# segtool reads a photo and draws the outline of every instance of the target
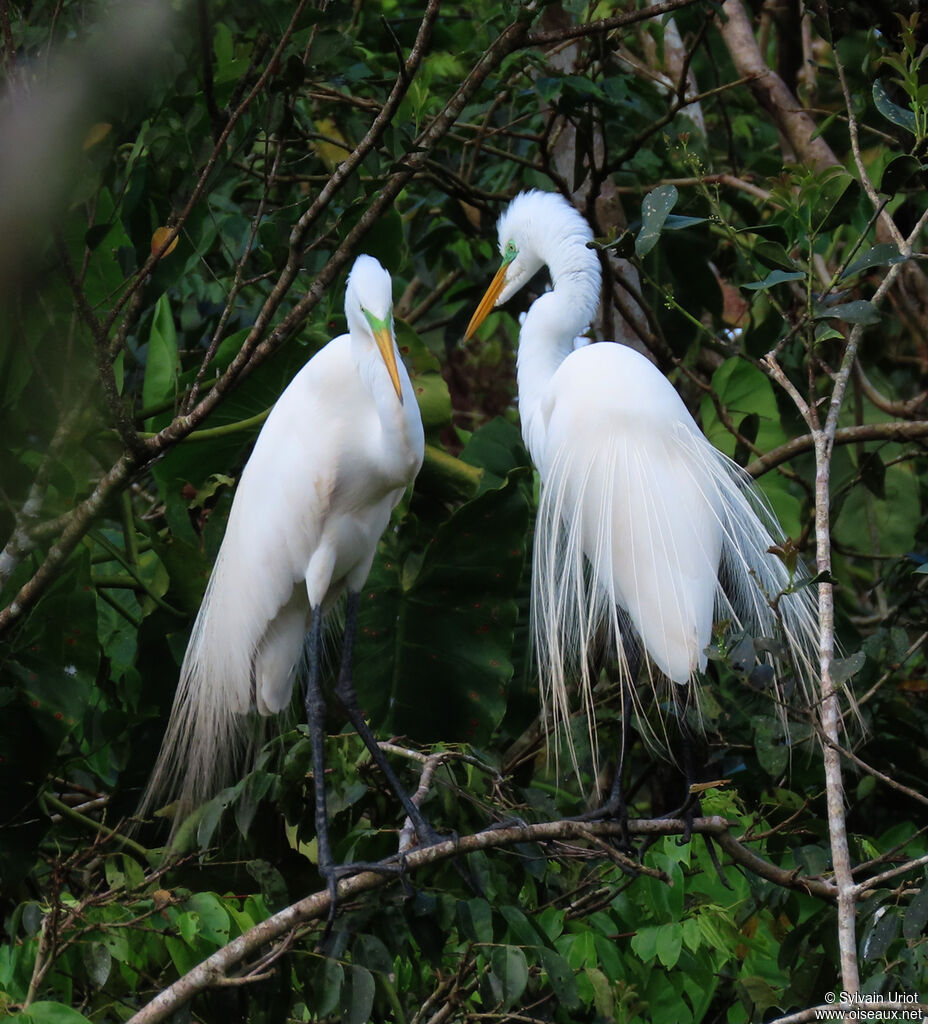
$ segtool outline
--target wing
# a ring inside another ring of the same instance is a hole
[[[333,443],[331,433],[332,404],[341,410],[359,400],[357,373],[352,374],[347,335],[333,340],[304,366],[281,396],[264,425],[241,476],[222,543],[181,667],[180,681],[162,751],[142,807],[149,806],[157,793],[178,792],[187,811],[212,793],[217,779],[227,778],[254,730],[244,713],[254,708],[266,714],[288,704],[304,637],[308,607],[304,578],[310,558],[318,547],[337,481],[337,465],[346,445]]]

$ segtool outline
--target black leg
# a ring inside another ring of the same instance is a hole
[[[367,869],[387,874],[403,874],[404,869],[401,858],[398,863],[375,863],[359,862],[337,866],[333,860],[329,838],[325,781],[325,716],[326,708],[321,683],[322,645],[322,610],[316,607],[312,610],[308,646],[308,666],[305,705],[312,749],[315,804],[315,821],[318,855],[318,870],[326,882],[330,899],[328,918],[320,944],[324,945],[331,931],[337,913],[337,889],[339,879]],[[353,635],[346,639],[347,655],[349,659],[353,639]]]
[[[305,699],[305,707],[312,749],[315,805],[315,821],[318,855],[318,866],[320,873],[326,880],[330,897],[328,932],[336,913],[337,877],[334,868],[328,831],[328,825],[325,782],[325,717],[326,707],[321,685],[322,637],[322,607],[312,608],[308,648],[308,668]]]
[[[616,820],[622,825],[621,846],[626,850],[633,850],[627,828],[628,810],[624,794],[623,781],[626,758],[631,739],[631,721],[634,703],[633,690],[641,662],[641,649],[637,641],[622,637],[622,642],[627,670],[627,675],[620,672],[619,682],[622,696],[622,724],[620,746],[609,796],[603,805],[583,817],[588,820]]]
[[[692,788],[696,780],[695,774],[692,739],[686,719],[686,710],[689,700],[689,684],[686,684],[682,707],[678,707],[678,720],[681,738],[681,748],[683,764],[684,786],[684,799],[677,813],[682,815],[684,823],[684,832],[678,843],[682,845],[690,841],[692,833],[692,825],[696,811],[700,810],[698,797],[694,795]]]
[[[684,833],[677,841],[678,845],[683,845],[691,840],[694,817],[702,813],[701,802],[698,794],[693,791],[693,786],[697,782],[692,737],[686,718],[686,710],[689,704],[691,683],[685,687],[682,706],[678,705],[678,718],[680,730],[684,780],[685,785],[684,800],[680,807],[668,817],[682,817],[684,824]],[[722,884],[727,888],[732,889],[721,868],[712,838],[708,834],[704,836],[710,859]]]
[[[622,693],[622,720],[621,743],[610,793],[606,806],[610,811],[610,816],[627,821],[627,808],[624,796],[623,781],[625,763],[631,735],[631,718],[633,711],[633,688],[639,661],[636,647],[636,657],[634,663],[629,662],[629,679],[621,681]]]
[[[412,821],[421,842],[429,846],[439,841],[439,837],[418,808],[412,801],[393,770],[362,714],[353,682],[352,661],[360,594],[349,592],[347,596],[346,621],[342,658],[336,693],[352,724],[364,742],[374,760],[401,802],[406,813]]]

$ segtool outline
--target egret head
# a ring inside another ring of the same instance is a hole
[[[505,302],[524,286],[545,264],[551,265],[553,257],[542,255],[551,253],[559,237],[580,233],[584,234],[584,243],[592,235],[585,220],[561,195],[534,190],[517,194],[498,220],[498,238],[502,264],[483,297],[468,326],[465,337],[469,339],[492,309]]]
[[[401,384],[396,362],[393,328],[392,293],[392,279],[376,258],[366,255],[360,255],[355,262],[348,279],[345,304],[350,333],[366,335],[373,340],[383,360],[399,400],[403,401]]]

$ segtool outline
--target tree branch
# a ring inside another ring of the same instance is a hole
[[[247,956],[312,921],[324,918],[329,911],[330,897],[327,889],[302,899],[255,926],[223,947],[162,992],[131,1018],[128,1024],[151,1024],[165,1019],[200,992],[223,983],[231,969]],[[622,836],[624,827],[618,822],[587,822],[566,820],[503,827],[413,850],[405,855],[403,863],[407,877],[428,865],[477,851],[529,842],[545,842]],[[692,832],[712,837],[741,866],[781,885],[832,901],[836,891],[833,886],[820,880],[801,877],[770,864],[747,849],[729,834],[730,823],[726,819],[716,816],[693,819]],[[364,871],[338,882],[337,898],[341,904],[361,894],[395,883],[397,875]],[[675,819],[628,820],[627,829],[630,834],[657,836],[682,835],[687,824]]]

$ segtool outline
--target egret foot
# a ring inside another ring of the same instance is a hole
[[[632,843],[628,828],[628,809],[623,786],[624,765],[631,735],[630,722],[632,710],[632,681],[636,677],[640,662],[640,647],[626,647],[626,658],[630,673],[628,685],[622,684],[622,697],[623,703],[621,745],[608,798],[600,807],[579,816],[574,820],[599,821],[617,821],[620,826],[620,836],[615,844],[619,851],[638,858],[638,852]]]
[[[407,876],[405,854],[402,853],[378,862],[365,862],[359,861],[338,865],[332,864],[326,865],[320,864],[318,869],[326,884],[329,896],[329,906],[326,925],[318,946],[323,946],[329,938],[337,914],[338,900],[338,884],[340,880],[368,871],[386,875],[400,876],[407,897],[413,893]]]

